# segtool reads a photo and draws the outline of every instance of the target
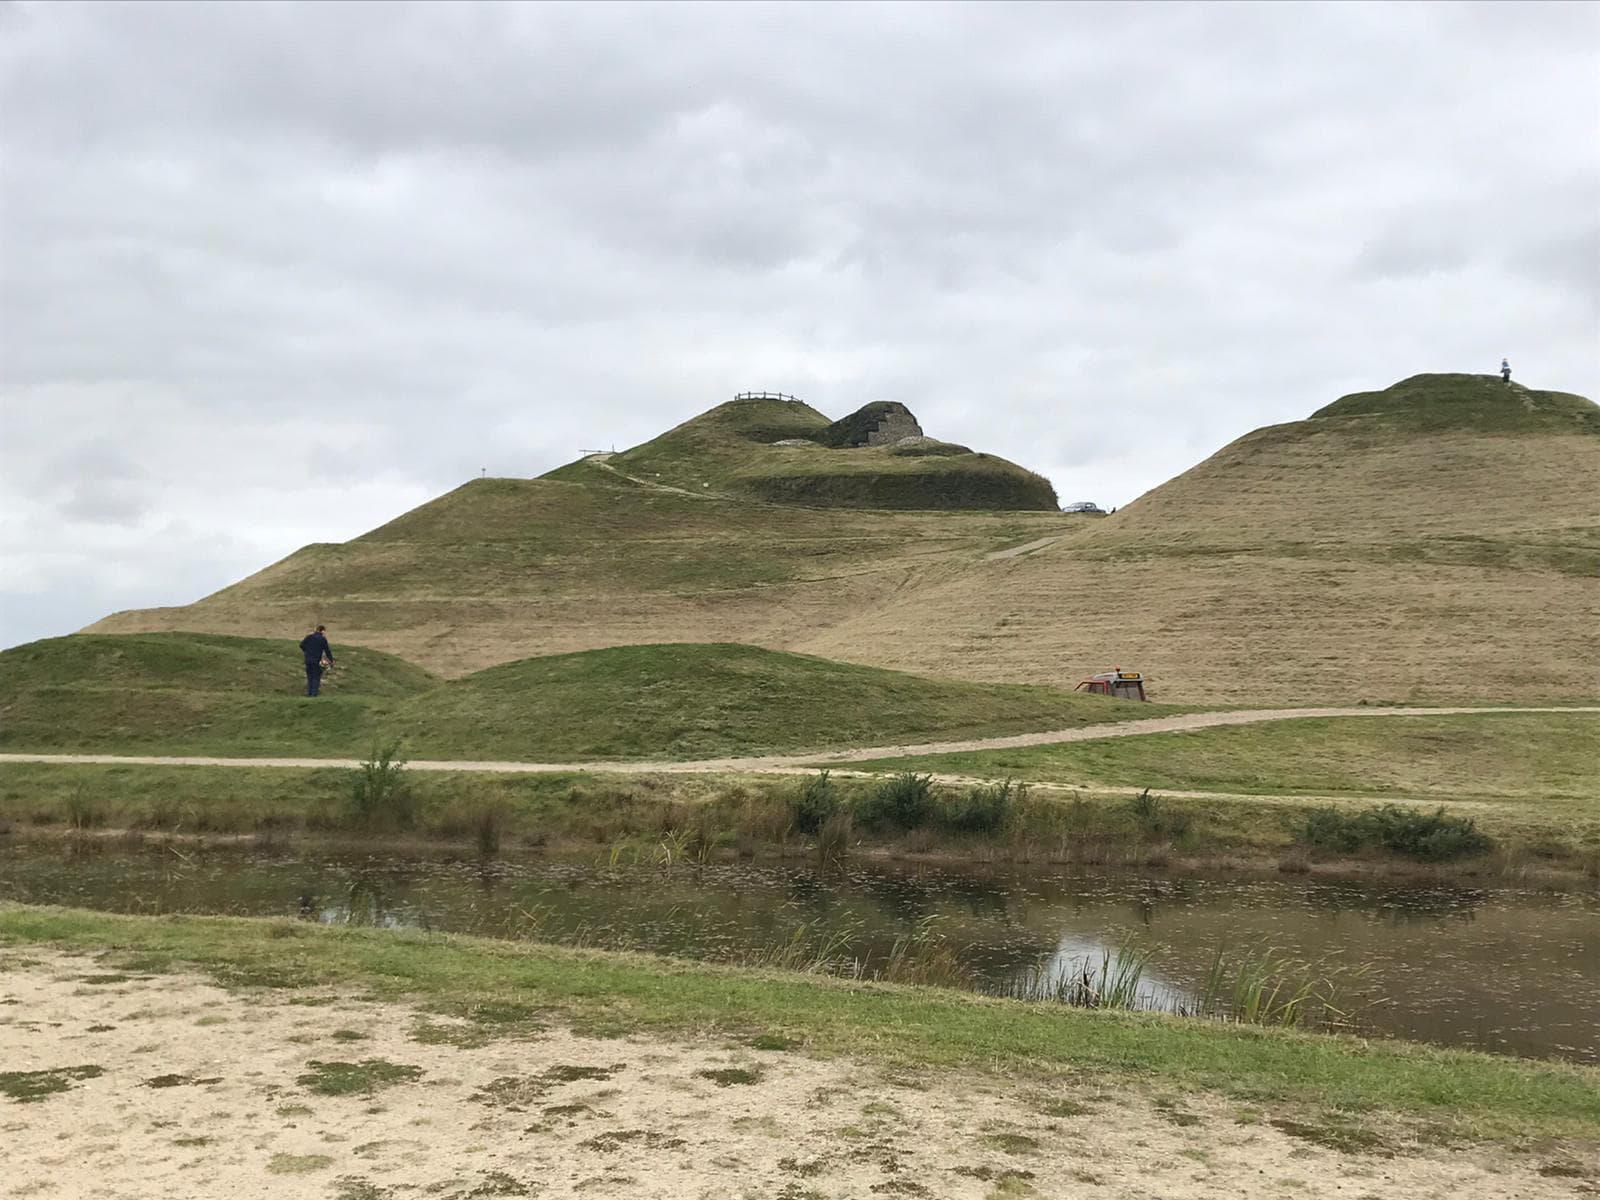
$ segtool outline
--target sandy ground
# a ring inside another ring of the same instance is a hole
[[[410,770],[491,773],[540,773],[585,772],[624,774],[759,772],[797,771],[813,764],[863,762],[879,759],[1007,749],[1299,719],[1339,717],[1393,718],[1503,713],[1600,712],[1600,706],[1559,707],[1387,707],[1259,709],[1198,713],[1007,736],[930,743],[891,745],[784,755],[751,756],[682,761],[660,760],[600,761],[546,763],[481,760],[412,760],[406,764]],[[2,753],[0,762],[220,766],[284,768],[359,767],[359,760],[291,757],[245,758],[190,756]]]
[[[439,1032],[475,1027],[334,991],[232,993],[190,976],[126,976],[87,957],[31,951],[0,959],[0,1073],[83,1067],[100,1071],[30,1103],[0,1096],[1,1193],[8,1197],[137,1197],[330,1198],[522,1196],[806,1200],[885,1196],[1166,1198],[1268,1196],[1541,1200],[1600,1191],[1600,1149],[1533,1152],[1420,1144],[1389,1125],[1383,1145],[1359,1153],[1335,1150],[1272,1122],[1316,1116],[1260,1111],[1215,1097],[1133,1092],[1090,1077],[1051,1084],[974,1073],[909,1071],[704,1039],[585,1038],[554,1026],[476,1045],[440,1042]],[[415,1069],[413,1077],[366,1094],[320,1095],[310,1089],[318,1063],[373,1060]],[[705,1072],[749,1071],[748,1082],[721,1081]]]

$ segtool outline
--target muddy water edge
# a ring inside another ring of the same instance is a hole
[[[438,930],[644,950],[721,961],[762,961],[785,944],[830,957],[834,968],[871,977],[887,969],[900,945],[936,943],[950,954],[972,988],[998,995],[1071,975],[1122,950],[1148,954],[1143,987],[1156,1003],[1181,1006],[1199,994],[1215,957],[1263,950],[1346,974],[1351,1027],[1360,1032],[1542,1058],[1600,1064],[1600,895],[1591,886],[1467,886],[1456,883],[1087,868],[978,868],[859,862],[832,869],[796,862],[620,863],[542,856],[480,858],[462,853],[360,853],[301,845],[278,849],[237,846],[131,846],[108,842],[0,842],[0,899],[132,913],[198,913],[287,916],[324,923]]]

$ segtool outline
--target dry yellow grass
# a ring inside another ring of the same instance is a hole
[[[659,641],[735,641],[948,677],[1062,683],[1116,662],[1146,670],[1162,700],[1250,704],[1374,701],[1552,701],[1600,698],[1600,419],[1585,401],[1465,376],[1429,376],[1337,404],[1310,420],[1256,431],[1104,521],[1037,513],[823,510],[674,495],[595,473],[595,482],[497,480],[471,484],[349,544],[309,548],[194,606],[118,614],[91,627],[101,633],[179,629],[296,637],[309,619],[327,620],[337,638],[398,653],[449,676],[532,655]],[[1042,544],[1011,559],[992,555],[1034,541]]]

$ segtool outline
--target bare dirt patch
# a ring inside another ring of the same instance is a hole
[[[0,992],[21,1002],[0,1014],[0,1065],[8,1072],[66,1072],[71,1086],[20,1102],[0,1097],[8,1195],[152,1197],[194,1195],[361,1200],[412,1195],[665,1198],[934,1196],[963,1200],[1008,1196],[1213,1197],[1344,1194],[1353,1197],[1566,1198],[1600,1172],[1600,1150],[1547,1155],[1425,1144],[1365,1113],[1361,1122],[1314,1113],[1259,1113],[1214,1095],[1159,1096],[1099,1079],[1023,1080],[971,1072],[897,1071],[845,1059],[826,1061],[714,1038],[692,1043],[647,1038],[590,1039],[559,1029],[513,1033],[477,1046],[419,1042],[410,1035],[420,1015],[409,1008],[322,989],[309,994],[227,992],[195,976],[136,978],[112,990],[80,988],[74,978],[93,965],[80,957],[43,953],[7,967]],[[362,1033],[362,1063],[385,1063],[384,1087],[325,1094],[309,1084],[354,1030]],[[186,1079],[186,1085],[152,1089],[145,1082],[162,1074]],[[227,1022],[196,1025],[202,1015],[226,1015]]]

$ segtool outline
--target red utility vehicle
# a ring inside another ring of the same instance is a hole
[[[1080,682],[1075,689],[1118,698],[1143,701],[1147,700],[1142,674],[1138,672],[1124,671],[1119,667],[1112,670],[1091,675]]]

